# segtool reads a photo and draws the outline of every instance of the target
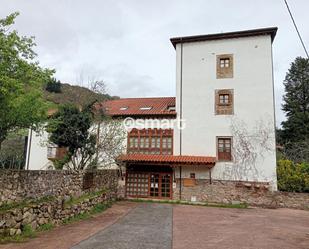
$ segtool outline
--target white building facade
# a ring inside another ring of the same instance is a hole
[[[175,143],[174,154],[212,156],[216,156],[216,165],[211,170],[213,179],[224,180],[263,182],[268,182],[273,190],[277,190],[275,138],[275,121],[272,52],[272,42],[276,33],[277,28],[268,28],[268,29],[245,31],[214,35],[176,38],[171,40],[176,49],[176,69],[177,81],[176,86],[177,90],[176,105],[177,115],[184,120],[185,127],[182,131],[175,129]],[[232,152],[228,158],[220,158],[220,147],[231,146],[226,153]]]
[[[256,187],[269,191],[277,190],[275,136],[275,121],[272,53],[272,43],[276,34],[277,28],[260,29],[208,35],[172,38],[171,42],[176,50],[176,97],[119,99],[105,102],[101,107],[114,119],[131,120],[131,126],[127,131],[126,148],[114,163],[126,168],[126,196],[135,198],[192,199],[203,201],[208,198],[199,194],[205,192],[213,183],[241,185]],[[46,133],[42,136],[33,135],[28,146],[28,169],[38,169],[47,168],[52,164],[46,153],[51,152],[43,142],[48,138]],[[138,120],[146,122],[137,123]]]

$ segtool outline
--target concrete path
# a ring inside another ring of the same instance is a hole
[[[118,222],[77,245],[71,249],[172,249],[172,212],[173,206],[166,204],[141,204],[134,209]]]

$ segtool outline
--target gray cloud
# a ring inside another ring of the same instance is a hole
[[[153,96],[162,96],[175,95],[175,52],[169,41],[169,37],[188,35],[213,33],[271,26],[278,26],[279,30],[273,47],[274,61],[277,125],[285,118],[281,108],[283,89],[282,81],[289,66],[296,56],[305,56],[290,20],[283,1],[223,0],[172,0],[168,1],[162,0],[102,0],[83,1],[79,0],[29,0],[25,1],[15,0],[1,0],[0,17],[3,17],[14,11],[20,11],[21,15],[17,18],[16,27],[21,34],[36,36],[37,48],[41,65],[58,70],[56,76],[63,82],[76,83],[80,74],[91,77],[100,78],[106,81],[111,94],[126,97]],[[308,22],[307,11],[309,7],[309,1],[303,0],[289,2],[306,44],[309,40],[309,33],[305,26]]]

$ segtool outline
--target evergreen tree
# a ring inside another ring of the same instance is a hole
[[[60,81],[55,79],[56,78],[53,78],[47,82],[46,87],[45,86],[46,91],[53,93],[61,93],[61,83]]]
[[[285,143],[296,143],[309,140],[309,60],[301,57],[297,57],[291,66],[286,76],[284,83],[285,88],[284,103],[282,107],[283,110],[286,114],[287,120],[282,123],[282,138]]]

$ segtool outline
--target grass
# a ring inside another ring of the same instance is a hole
[[[0,208],[0,213],[6,213],[6,212],[16,208],[21,209],[25,207],[28,207],[32,205],[36,205],[42,203],[53,201],[56,198],[52,196],[46,196],[38,199],[26,199],[22,201],[18,202],[6,203],[1,205]]]
[[[19,235],[9,236],[8,232],[2,236],[0,238],[0,244],[12,242],[19,243],[26,241],[27,239],[36,237],[38,233],[49,231],[53,229],[54,225],[50,223],[48,223],[40,226],[34,231],[30,225],[25,225],[22,229],[22,233]],[[63,225],[69,224],[94,217],[94,215],[95,215],[104,211],[112,206],[112,202],[108,202],[104,203],[99,203],[92,208],[89,212],[82,213],[64,220],[62,223],[65,224]]]
[[[36,231],[40,232],[47,231],[48,231],[54,228],[54,225],[51,223],[47,223],[45,224],[44,224],[40,226],[39,227]]]
[[[112,202],[108,202],[106,203],[99,203],[94,206],[89,212],[82,213],[66,219],[61,223],[66,224],[68,224],[79,221],[87,219],[92,217],[96,214],[100,213],[104,211],[112,206]]]
[[[104,189],[102,190],[101,190],[94,192],[86,193],[82,195],[81,196],[76,198],[72,197],[68,200],[65,203],[65,207],[68,207],[82,202],[87,199],[91,199],[99,196],[106,192],[106,190]]]
[[[8,234],[4,234],[4,236],[1,236],[0,239],[0,244],[5,243],[13,242],[17,242],[18,243],[23,242],[27,239],[36,237],[36,233],[32,228],[30,225],[26,225],[21,229],[22,231],[22,233],[18,235],[11,236]]]
[[[210,207],[229,208],[238,208],[243,209],[248,208],[248,204],[247,203],[233,204],[215,203],[210,203],[194,202],[175,200],[161,200],[143,199],[130,199],[130,201],[137,202],[156,203],[175,204],[188,205],[201,206]]]

